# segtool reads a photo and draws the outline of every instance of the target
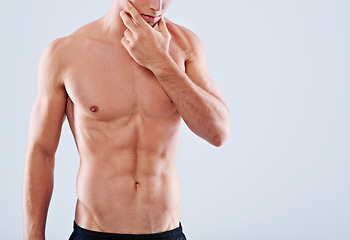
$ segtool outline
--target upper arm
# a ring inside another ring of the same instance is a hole
[[[208,72],[207,65],[207,59],[204,46],[199,37],[192,32],[186,29],[186,35],[188,39],[189,50],[188,51],[188,58],[186,61],[186,73],[189,78],[200,87],[220,100],[224,103],[224,99],[223,99],[222,95],[217,86],[211,78]]]
[[[61,39],[57,39],[48,45],[44,51],[40,59],[38,69],[38,91],[32,109],[30,118],[28,150],[40,149],[42,151],[47,155],[54,155],[58,146],[62,125],[65,115],[67,96],[61,75],[61,53],[60,49]]]

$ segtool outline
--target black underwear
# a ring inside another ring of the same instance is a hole
[[[74,220],[74,230],[72,234],[68,240],[186,240],[185,236],[182,229],[181,223],[179,223],[179,227],[171,230],[159,233],[147,234],[125,234],[109,233],[99,232],[93,231],[79,227]]]

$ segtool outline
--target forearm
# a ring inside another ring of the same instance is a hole
[[[38,240],[45,240],[45,230],[47,214],[52,194],[54,177],[53,171],[54,167],[54,157],[47,156],[44,152],[38,151],[31,151],[27,154],[23,185],[23,203],[24,225],[24,239],[27,240],[33,239]]]
[[[178,66],[172,59],[167,58],[162,65],[151,69],[167,94],[176,106],[178,111],[189,128],[196,134],[216,146],[220,146],[225,139],[227,138],[229,129],[229,114],[226,105],[219,99],[194,83]]]

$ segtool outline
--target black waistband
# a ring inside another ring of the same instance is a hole
[[[74,230],[73,235],[78,236],[84,237],[90,239],[98,239],[119,240],[155,240],[162,239],[166,240],[171,239],[182,236],[183,234],[182,225],[181,227],[181,222],[179,223],[179,227],[176,228],[171,230],[159,233],[147,234],[124,234],[110,233],[98,232],[82,228],[75,223],[75,220],[74,223]]]

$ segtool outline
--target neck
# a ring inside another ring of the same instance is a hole
[[[103,16],[101,20],[102,22],[103,28],[106,33],[107,34],[112,37],[118,37],[122,38],[126,29],[126,28],[120,16],[120,10],[121,12],[122,8],[120,5],[120,1],[118,1],[114,0],[110,8],[104,17]]]

